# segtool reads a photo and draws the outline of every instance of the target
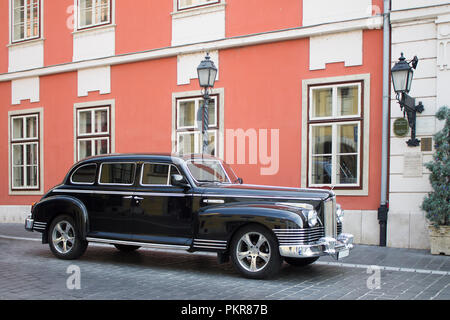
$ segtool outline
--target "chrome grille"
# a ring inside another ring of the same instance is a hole
[[[337,198],[333,197],[324,202],[324,220],[325,232],[325,236],[328,237],[336,238],[337,236],[337,231],[336,210],[336,199]]]
[[[338,235],[342,233],[342,223],[339,223],[338,221],[337,226],[337,233]]]
[[[324,227],[313,227],[315,228],[301,229],[274,229],[273,231],[276,235],[278,239],[280,245],[293,245],[306,244],[318,241],[320,238],[324,237]]]

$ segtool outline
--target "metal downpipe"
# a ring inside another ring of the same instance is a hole
[[[388,211],[387,192],[388,166],[389,124],[390,114],[389,116],[390,88],[390,49],[391,41],[390,42],[391,29],[390,22],[391,0],[384,0],[384,7],[383,46],[383,91],[382,114],[382,144],[381,167],[381,175],[380,206],[378,210],[378,218],[380,226],[380,246],[386,246],[387,238],[387,225]]]

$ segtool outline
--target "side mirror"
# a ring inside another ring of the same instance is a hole
[[[240,184],[243,184],[243,179],[239,177],[236,181]]]
[[[172,174],[171,177],[170,182],[171,180],[171,185],[179,187],[186,188],[190,187],[189,183],[186,180],[182,175],[176,174]]]

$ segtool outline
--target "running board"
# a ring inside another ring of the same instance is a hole
[[[89,242],[93,242],[111,244],[127,245],[134,246],[138,246],[150,248],[164,249],[181,250],[189,250],[190,246],[173,245],[167,244],[145,243],[141,242],[137,242],[118,240],[108,239],[96,238],[92,238],[88,237],[85,239]]]

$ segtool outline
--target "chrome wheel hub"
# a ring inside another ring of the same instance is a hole
[[[236,254],[239,264],[246,270],[252,272],[256,272],[260,271],[265,268],[270,260],[271,255],[270,246],[268,241],[261,233],[255,232],[250,232],[243,235],[238,242],[236,249]]]
[[[61,254],[65,254],[69,253],[72,249],[74,245],[75,241],[75,231],[72,225],[67,221],[60,221],[54,228],[52,234],[52,240],[54,248]]]

